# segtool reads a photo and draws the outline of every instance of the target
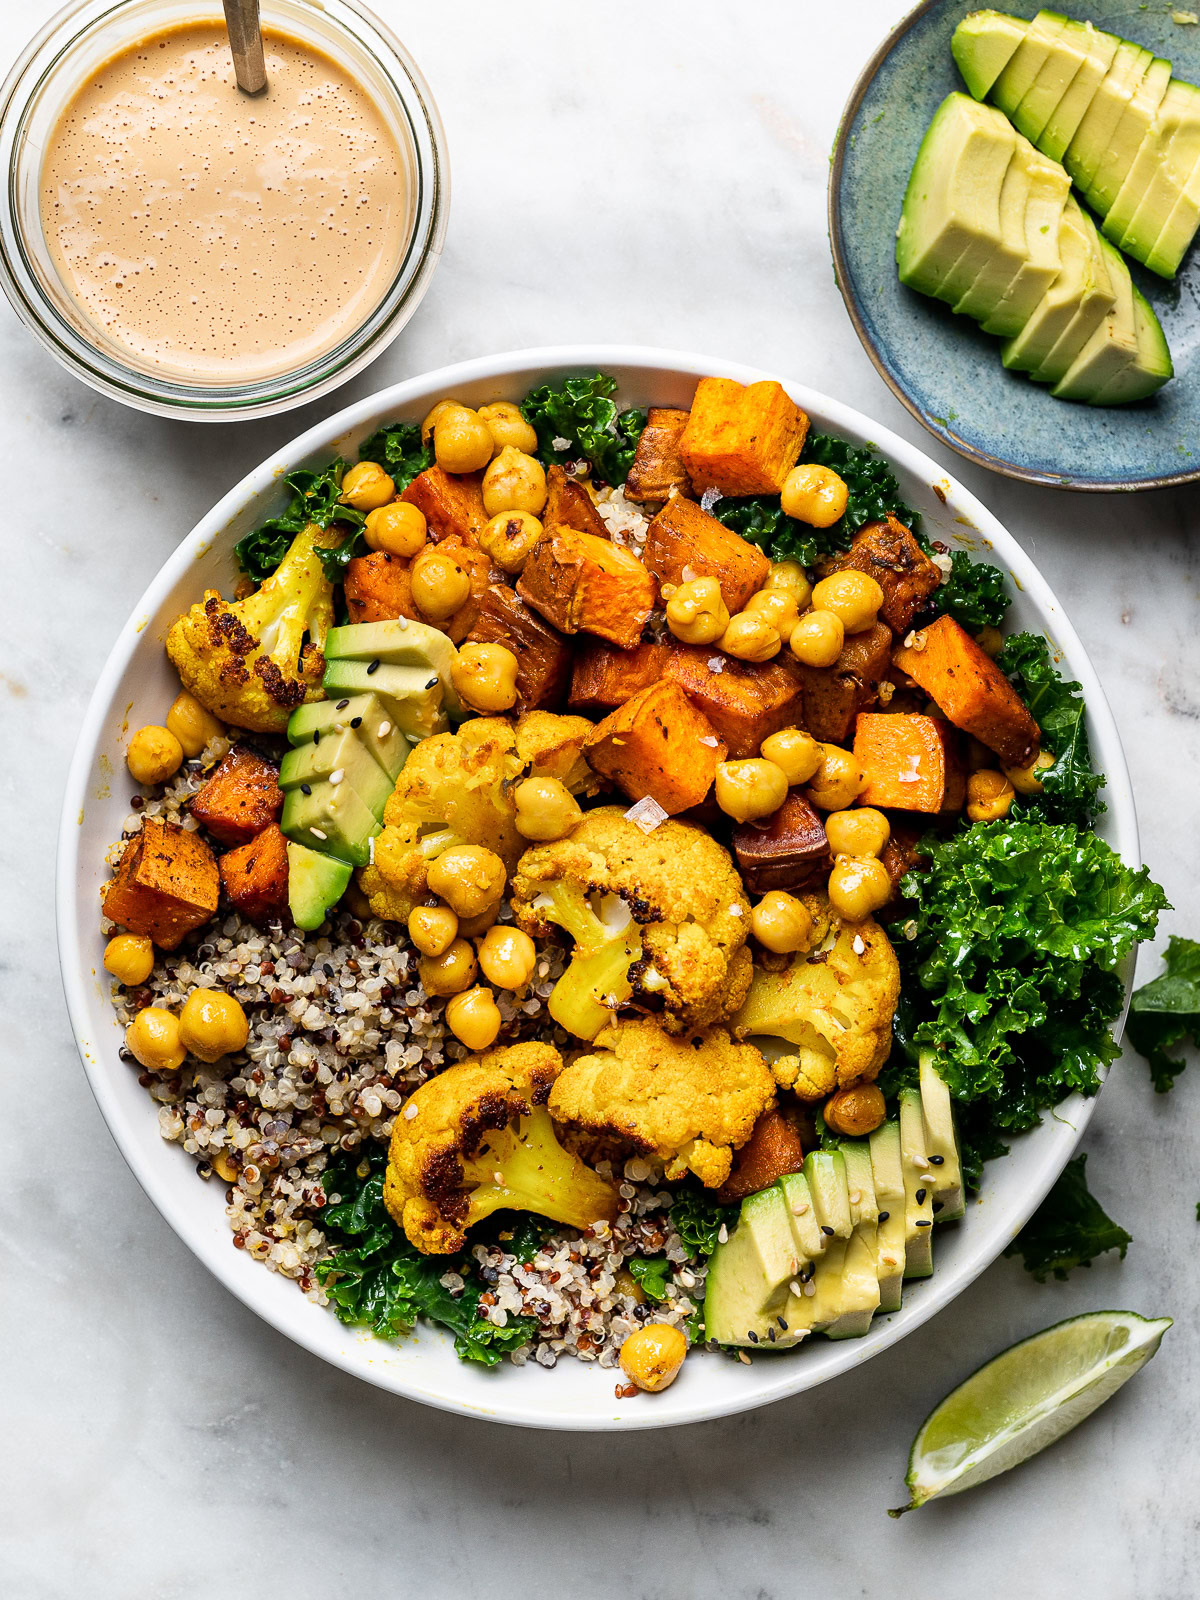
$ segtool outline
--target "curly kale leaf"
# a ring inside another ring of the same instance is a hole
[[[1188,1063],[1170,1050],[1188,1043],[1200,1048],[1200,942],[1172,935],[1165,953],[1165,970],[1159,977],[1136,990],[1132,998],[1126,1029],[1129,1042],[1147,1060],[1156,1092],[1165,1093],[1173,1087],[1175,1078]]]
[[[1055,757],[1054,764],[1039,774],[1043,793],[1021,800],[1021,812],[1040,814],[1056,822],[1070,821],[1085,825],[1106,809],[1098,795],[1106,780],[1092,768],[1086,721],[1086,709],[1079,683],[1061,678],[1051,660],[1049,644],[1042,636],[1024,632],[1010,637],[997,660],[1041,728],[1043,748]]]
[[[611,398],[617,387],[615,379],[599,372],[591,377],[568,378],[557,390],[545,384],[531,391],[522,403],[522,413],[538,434],[539,456],[545,463],[560,463],[585,457],[596,476],[612,486],[623,483],[631,466],[637,443],[646,422],[646,412],[632,408],[619,412]]]
[[[371,461],[381,466],[394,481],[397,494],[406,489],[413,479],[434,464],[433,442],[422,444],[420,425],[398,422],[394,422],[379,429],[362,443],[359,450],[359,461]]]
[[[1089,1191],[1085,1173],[1086,1154],[1071,1160],[1037,1211],[1005,1251],[1006,1256],[1021,1255],[1025,1268],[1042,1284],[1052,1274],[1055,1279],[1065,1280],[1073,1268],[1089,1267],[1096,1257],[1116,1248],[1123,1261],[1132,1236],[1110,1218]]]
[[[1010,601],[1006,577],[1000,569],[987,563],[973,562],[965,550],[957,549],[951,553],[951,570],[931,597],[928,620],[940,615],[949,615],[970,633],[976,633],[986,626],[1000,627],[1007,613]]]
[[[693,1254],[708,1257],[716,1249],[722,1227],[731,1232],[736,1224],[739,1212],[738,1205],[722,1205],[700,1187],[689,1186],[679,1190],[670,1209],[670,1219],[682,1241]]]
[[[365,519],[363,513],[340,502],[341,486],[346,464],[339,457],[318,473],[306,470],[297,470],[285,476],[284,483],[293,493],[288,505],[279,516],[269,519],[237,543],[235,553],[240,569],[258,584],[270,576],[279,565],[295,537],[310,523],[324,530],[336,524],[350,535],[338,546],[320,550],[320,556],[327,578],[332,582],[339,582]]]
[[[633,1256],[626,1260],[625,1265],[631,1276],[649,1300],[659,1303],[666,1299],[670,1280],[674,1270],[673,1265],[665,1256],[647,1257]]]

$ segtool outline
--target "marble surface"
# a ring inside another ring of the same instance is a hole
[[[1200,1198],[1199,1069],[1159,1099],[1134,1060],[1116,1068],[1086,1139],[1095,1189],[1135,1237],[1128,1258],[1041,1288],[1005,1260],[908,1342],[816,1393],[731,1420],[631,1439],[538,1435],[441,1415],[362,1386],[289,1345],[216,1286],[165,1226],[128,1173],[91,1101],[66,1023],[54,944],[52,880],[59,797],[78,722],[105,654],[148,576],[214,499],[315,414],[210,428],[149,419],[94,396],[63,373],[3,309],[0,313],[0,404],[7,452],[0,713],[11,758],[0,779],[0,856],[8,915],[0,950],[4,1075],[0,1589],[14,1600],[102,1597],[429,1595],[573,1593],[736,1600],[929,1594],[936,1585],[980,1600],[1086,1594],[1094,1600],[1176,1600],[1195,1591],[1197,1526],[1195,1201]],[[588,8],[529,0],[518,9],[466,0],[452,9],[376,0],[424,65],[448,125],[455,185],[445,260],[414,323],[375,368],[323,403],[324,412],[395,379],[471,354],[579,338],[680,345],[776,368],[847,400],[922,445],[927,440],[874,374],[845,317],[826,255],[824,204],[828,154],[842,103],[863,60],[903,9],[895,0],[824,6],[773,0],[742,9],[703,0]],[[946,459],[1040,561],[1091,650],[1127,741],[1148,859],[1178,907],[1162,929],[1197,932],[1200,652],[1195,490],[1132,498],[1071,496],[1022,487]],[[1160,1356],[1131,1387],[1051,1453],[982,1491],[894,1523],[908,1441],[933,1402],[996,1349],[1059,1318],[1109,1304],[1177,1318]],[[50,12],[49,0],[0,0],[0,55]]]

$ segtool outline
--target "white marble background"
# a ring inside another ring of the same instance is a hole
[[[974,1600],[1086,1595],[1095,1600],[1181,1600],[1197,1592],[1197,1277],[1200,1069],[1159,1099],[1135,1060],[1116,1069],[1086,1139],[1095,1189],[1135,1237],[1128,1258],[1041,1288],[1004,1260],[909,1341],[820,1391],[738,1419],[627,1439],[526,1433],[437,1414],[362,1386],[288,1344],[215,1284],[165,1226],[126,1170],[91,1100],[66,1023],[54,944],[51,882],[60,793],[78,722],[106,652],[148,576],[216,497],[318,412],[212,428],[148,419],[94,396],[53,365],[4,307],[0,312],[4,506],[0,710],[9,757],[0,777],[0,881],[8,914],[0,944],[3,1017],[0,1592],[14,1600],[235,1597],[616,1595],[731,1600],[962,1595]],[[826,163],[842,103],[864,59],[904,8],[896,0],[566,4],[376,3],[424,65],[448,125],[455,191],[444,263],[412,326],[375,368],[321,405],[324,413],[391,380],[476,353],[584,338],[693,347],[792,373],[928,445],[859,350],[834,285],[825,236]],[[1114,704],[1133,769],[1147,857],[1179,908],[1163,926],[1197,934],[1200,648],[1194,490],[1109,499],[1031,490],[946,458],[1036,557],[1072,613]],[[978,1493],[893,1523],[909,1439],[933,1402],[1009,1341],[1074,1312],[1113,1304],[1178,1319],[1157,1361],[1110,1405],[1050,1454]],[[0,0],[0,57],[52,10],[46,0]]]

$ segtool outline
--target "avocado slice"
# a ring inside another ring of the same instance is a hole
[[[1088,59],[1087,40],[1079,36],[1067,17],[1054,13],[1042,12],[1036,17],[1031,27],[1031,34],[1046,19],[1053,19],[1057,27],[1051,46],[1031,85],[1012,114],[1014,125],[1026,138],[1037,144],[1043,134],[1046,124]]]
[[[357,866],[366,864],[370,860],[371,841],[381,830],[380,822],[370,808],[349,783],[343,782],[336,786],[323,782],[311,788],[309,795],[298,787],[288,791],[285,796],[280,825],[285,835],[313,850],[325,853]]]
[[[287,732],[289,743],[299,748],[351,728],[375,761],[394,782],[405,762],[411,747],[409,740],[391,719],[391,715],[374,693],[308,703],[292,713]]]
[[[845,1141],[839,1146],[845,1165],[853,1233],[847,1244],[842,1274],[842,1285],[845,1307],[840,1316],[824,1330],[830,1339],[860,1337],[868,1331],[873,1315],[880,1309],[881,1298],[877,1267],[877,1228],[879,1209],[875,1192],[870,1151],[866,1141]]]
[[[964,1193],[960,1152],[950,1093],[936,1066],[934,1052],[922,1049],[919,1056],[919,1084],[925,1136],[925,1152],[933,1178],[933,1212],[939,1222],[961,1219],[965,1212]]]
[[[320,928],[331,908],[339,901],[349,884],[352,867],[347,863],[292,841],[287,843],[289,908],[295,925],[306,932]]]
[[[977,100],[983,100],[1022,42],[1029,27],[1027,20],[992,10],[982,10],[968,14],[956,27],[951,43],[951,51],[969,92]]]
[[[1064,15],[1040,10],[1032,21],[1022,41],[989,91],[989,98],[1021,128],[1016,113],[1054,51],[1055,44],[1067,21]]]
[[[1118,36],[1098,30],[1092,23],[1070,20],[1059,41],[1064,44],[1070,39],[1085,52],[1085,61],[1049,117],[1038,140],[1039,148],[1052,160],[1061,161],[1094,97],[1111,66],[1120,42]]]
[[[869,1144],[878,1209],[876,1270],[880,1291],[880,1309],[885,1312],[900,1309],[906,1258],[906,1207],[899,1123],[892,1120],[883,1124],[870,1135]]]
[[[1062,167],[1030,149],[1022,161],[1030,183],[1024,221],[1026,260],[982,326],[986,332],[1011,339],[1021,332],[1033,311],[1059,275],[1062,263],[1059,247],[1059,235],[1063,211],[1070,194],[1070,179]]]
[[[1061,370],[1065,371],[1072,358],[1116,301],[1111,293],[1095,227],[1071,197],[1065,204],[1059,232],[1059,248],[1062,259],[1061,272],[1034,311],[1021,332],[1002,346],[1003,363],[1008,369],[1038,373],[1057,346],[1060,360],[1067,348],[1058,343],[1070,328],[1075,346]]]
[[[815,1265],[815,1273],[803,1296],[813,1328],[838,1338],[860,1336],[866,1332],[880,1299],[873,1254],[855,1232],[845,1158],[840,1150],[812,1152],[806,1159],[804,1168],[813,1195],[818,1221],[826,1240],[826,1249]]]
[[[1073,315],[1037,366],[1029,374],[1037,382],[1056,383],[1070,367],[1079,353],[1116,303],[1117,292],[1112,283],[1109,261],[1097,229],[1090,216],[1081,210],[1079,214],[1087,237],[1090,261],[1084,287]],[[1116,262],[1119,272],[1128,273],[1118,256]]]
[[[1162,58],[1156,58],[1151,61],[1143,78],[1136,88],[1086,191],[1087,202],[1101,217],[1105,217],[1113,205],[1146,139],[1150,135],[1171,79],[1171,62]]]
[[[1064,165],[1081,191],[1086,194],[1096,171],[1109,149],[1115,132],[1134,93],[1153,57],[1151,52],[1122,38],[1118,43],[1111,66],[1096,91],[1063,157]]]
[[[452,679],[452,669],[457,656],[456,648],[444,632],[415,620],[399,618],[371,623],[351,624],[329,630],[325,647],[326,660],[378,661],[399,666],[427,667],[436,672],[441,682],[445,706],[450,715],[460,719],[463,713]]]
[[[335,700],[361,693],[374,693],[390,708],[392,719],[403,732],[415,741],[445,730],[449,723],[442,706],[444,697],[440,678],[432,667],[376,663],[377,658],[369,661],[327,660],[323,683],[326,695]]]
[[[1018,147],[1004,177],[999,203],[1001,241],[953,309],[958,314],[967,315],[981,322],[994,314],[997,305],[1028,261],[1025,226],[1031,186],[1029,164]]]
[[[1168,89],[1152,132],[1106,218],[1103,230],[1122,248],[1157,271],[1173,276],[1200,222],[1200,89],[1174,79]],[[1120,234],[1116,232],[1126,211],[1129,215]],[[1159,240],[1166,240],[1166,249],[1158,250]]]
[[[1173,374],[1173,367],[1165,336],[1154,312],[1139,290],[1133,286],[1133,297],[1138,346],[1137,356],[1093,398],[1092,404],[1113,405],[1130,403],[1144,399],[1156,392]]]
[[[802,1173],[790,1173],[782,1176],[778,1181],[789,1215],[796,1255],[801,1265],[814,1261],[825,1251],[827,1236],[822,1233],[807,1180]]]
[[[837,1150],[815,1150],[805,1157],[802,1170],[810,1191],[818,1224],[827,1241],[850,1238],[852,1227],[844,1158]]]
[[[899,1097],[899,1123],[905,1203],[905,1278],[926,1277],[932,1275],[933,1184],[925,1150],[925,1132],[920,1093],[913,1089],[902,1090]]]
[[[725,1243],[718,1245],[711,1258],[706,1283],[704,1312],[706,1336],[723,1345],[742,1346],[769,1344],[785,1347],[796,1344],[810,1332],[806,1316],[791,1314],[798,1302],[789,1289],[800,1267],[788,1210],[781,1187],[774,1185],[744,1199],[736,1227]]]
[[[1053,388],[1052,394],[1059,399],[1090,401],[1137,356],[1138,340],[1133,297],[1133,285],[1124,258],[1102,237],[1100,243],[1105,255],[1111,285],[1116,295],[1116,302]]]
[[[348,783],[376,818],[382,822],[384,808],[393,791],[394,781],[375,760],[353,728],[346,728],[340,733],[331,731],[318,742],[291,749],[284,755],[279,772],[279,783],[285,794],[306,785],[315,790],[318,785],[329,783],[336,788]]]

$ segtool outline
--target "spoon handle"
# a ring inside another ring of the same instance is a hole
[[[248,93],[257,93],[266,87],[266,74],[260,25],[258,0],[223,0],[227,29],[239,88]]]

